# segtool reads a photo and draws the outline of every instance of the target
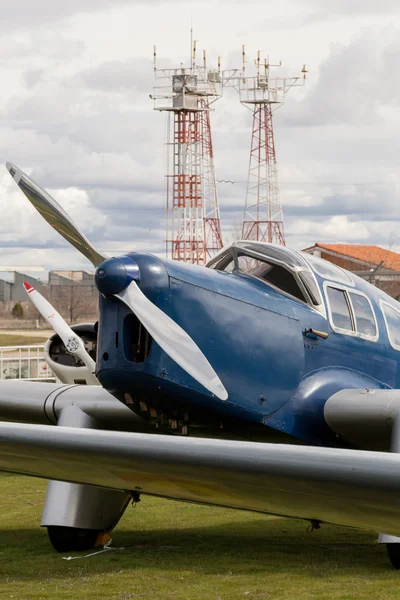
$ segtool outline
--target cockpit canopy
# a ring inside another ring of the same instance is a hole
[[[324,313],[323,302],[313,270],[308,260],[309,256],[283,246],[260,242],[250,241],[238,241],[223,250],[209,261],[206,266],[217,270],[239,274],[241,273],[258,278],[273,286],[286,294],[299,300]],[[319,259],[321,263],[327,262]],[[343,271],[344,276],[347,274]]]

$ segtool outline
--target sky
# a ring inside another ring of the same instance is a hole
[[[281,75],[297,76],[305,63],[309,71],[305,86],[291,89],[283,106],[274,113],[275,139],[287,246],[301,249],[317,242],[377,244],[400,251],[400,80],[397,73],[400,57],[400,5],[394,0],[331,0],[235,2],[224,0],[189,2],[154,0],[0,0],[0,244],[2,265],[44,265],[46,269],[86,268],[90,265],[36,214],[3,166],[7,160],[17,164],[58,200],[98,249],[109,254],[141,250],[163,255],[165,232],[165,190],[164,186],[166,114],[153,110],[153,44],[157,45],[158,67],[177,67],[190,59],[190,28],[192,24],[199,52],[206,47],[210,67],[221,54],[223,68],[240,67],[241,47],[245,43],[249,65],[259,49],[275,64],[282,60]],[[211,114],[216,173],[224,239],[228,244],[242,225],[251,134],[251,112],[241,105],[235,90],[227,89]]]

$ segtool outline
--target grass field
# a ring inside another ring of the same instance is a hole
[[[114,550],[88,558],[66,561],[50,547],[45,530],[39,528],[46,482],[14,475],[0,474],[2,489],[0,527],[0,598],[24,600],[54,599],[177,600],[269,600],[394,599],[400,596],[400,574],[390,568],[384,547],[377,544],[375,535],[338,527],[325,526],[309,534],[306,522],[261,516],[256,514],[177,503],[146,497],[134,508],[129,508],[113,535],[113,545],[125,550]]]
[[[10,346],[31,345],[42,344],[46,342],[49,336],[42,336],[38,335],[33,337],[34,336],[27,336],[23,334],[19,334],[13,335],[0,333],[0,346]]]

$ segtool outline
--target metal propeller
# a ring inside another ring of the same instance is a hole
[[[95,383],[99,383],[94,374],[96,369],[96,363],[86,351],[83,340],[78,336],[74,332],[68,325],[62,317],[46,299],[30,284],[25,282],[24,287],[30,299],[36,308],[46,321],[60,337],[68,351],[83,362],[89,370]]]
[[[100,255],[94,247],[78,229],[68,215],[53,197],[38,185],[21,170],[10,162],[6,162],[6,167],[17,184],[31,203],[46,221],[71,244],[78,250],[96,267],[108,257]]]
[[[166,353],[179,365],[208,390],[222,400],[226,400],[228,396],[227,391],[212,367],[200,349],[186,332],[175,322],[148,299],[140,289],[136,282],[140,280],[140,275],[131,277],[127,272],[126,284],[113,294],[126,304],[142,323],[152,337]],[[107,263],[120,259],[112,259],[108,261],[106,256],[102,256],[79,230],[61,206],[46,192],[17,167],[8,162],[6,167],[22,191],[46,221],[89,260],[96,267],[100,266],[96,274],[96,282],[101,271],[106,271]]]

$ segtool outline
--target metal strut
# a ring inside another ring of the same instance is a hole
[[[390,562],[395,569],[400,569],[400,537],[380,533],[378,541],[380,543],[385,543]],[[393,422],[391,440],[391,452],[400,453],[400,414],[397,414]]]
[[[86,550],[94,546],[100,533],[110,531],[117,524],[129,502],[130,496],[125,492],[100,488],[95,486],[50,480],[48,486],[42,518],[41,526],[47,527],[50,540],[57,551]],[[99,428],[99,424],[78,407],[71,404],[62,410],[56,426],[75,427],[89,429]]]

